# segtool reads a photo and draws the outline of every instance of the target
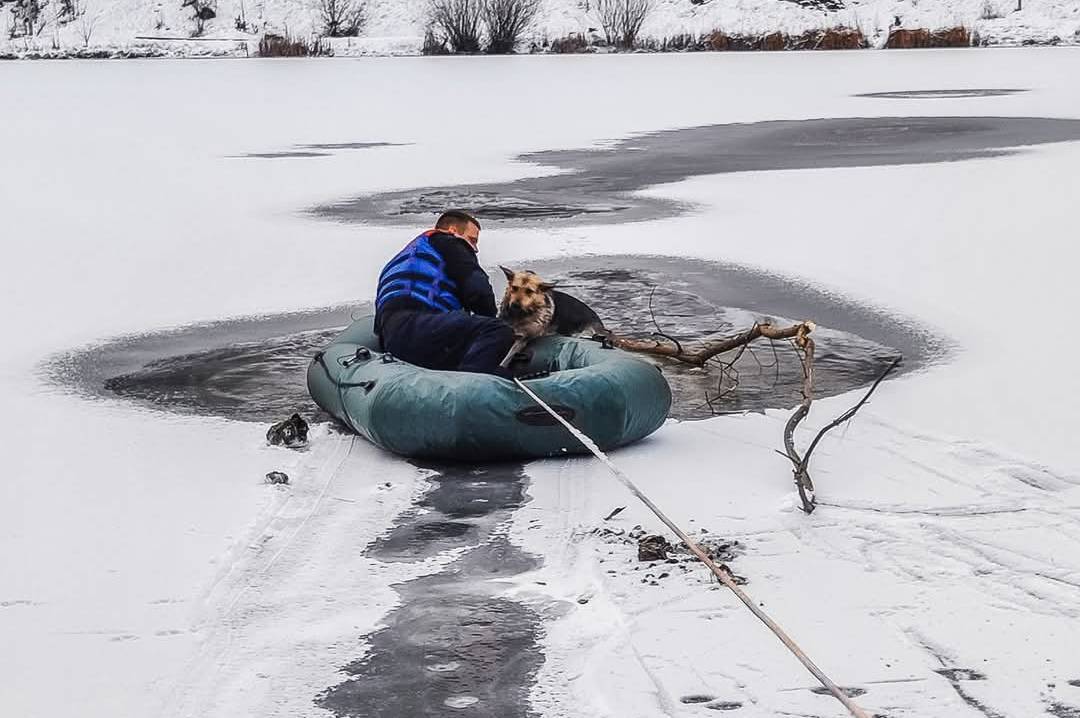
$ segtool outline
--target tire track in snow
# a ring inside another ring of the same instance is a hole
[[[374,624],[395,599],[387,584],[416,573],[437,570],[440,561],[426,562],[399,573],[355,557],[377,534],[388,519],[407,505],[421,474],[390,459],[350,435],[315,435],[311,448],[291,471],[293,482],[287,487],[267,488],[290,496],[257,521],[228,557],[228,563],[206,595],[200,642],[161,713],[184,718],[232,718],[239,715],[259,715],[267,718],[312,713],[311,698],[343,661],[342,655],[355,655],[354,627]]]

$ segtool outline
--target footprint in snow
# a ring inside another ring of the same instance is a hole
[[[848,698],[855,698],[866,694],[867,690],[859,687],[840,687],[840,689]],[[823,686],[819,686],[810,689],[811,692],[818,695],[823,695],[832,696],[831,692]]]
[[[685,704],[693,704],[706,703],[715,699],[714,696],[703,694],[692,694],[681,697],[680,701]]]
[[[1080,718],[1080,708],[1057,702],[1051,702],[1046,705],[1047,712],[1056,718]]]
[[[729,701],[718,701],[707,704],[705,707],[712,710],[728,711],[740,709],[743,705],[741,702]]]

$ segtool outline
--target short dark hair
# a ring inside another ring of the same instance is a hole
[[[440,216],[435,225],[435,229],[448,229],[468,224],[472,224],[481,230],[481,224],[473,215],[463,210],[453,209],[445,212]]]

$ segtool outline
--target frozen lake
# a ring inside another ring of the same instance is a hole
[[[1015,338],[1080,300],[1072,274],[1080,109],[1075,50],[819,54],[0,64],[0,83],[17,102],[4,113],[9,142],[0,174],[6,260],[0,270],[10,338],[0,370],[8,477],[0,491],[0,617],[0,711],[19,716],[94,715],[258,716],[428,714],[626,716],[695,715],[711,708],[745,716],[843,714],[766,632],[694,568],[645,579],[618,531],[656,523],[634,505],[608,523],[601,519],[629,499],[592,463],[581,458],[480,471],[413,466],[321,425],[306,453],[264,446],[267,419],[304,398],[290,378],[340,315],[370,297],[380,264],[426,223],[420,212],[462,197],[491,211],[480,248],[485,266],[524,264],[565,277],[619,321],[630,321],[650,285],[676,285],[665,319],[689,334],[763,315],[816,319],[833,334],[836,381],[813,411],[808,433],[854,401],[850,392],[897,350],[915,361],[815,457],[821,507],[811,518],[799,513],[779,445],[785,410],[675,422],[614,458],[680,522],[745,546],[733,566],[782,624],[872,712],[893,717],[1080,715],[1080,678],[1073,659],[1080,574],[1080,464],[1069,449],[1076,424],[1067,408],[1080,380],[1059,366],[1078,341],[1052,323],[1057,352]],[[786,407],[758,386],[726,409]],[[287,470],[291,487],[264,487],[263,473]]]

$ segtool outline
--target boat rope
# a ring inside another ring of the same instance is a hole
[[[514,383],[528,396],[562,425],[580,442],[637,498],[686,544],[687,548],[760,620],[764,623],[826,689],[856,718],[870,718],[868,714],[850,698],[808,657],[788,634],[760,608],[758,604],[737,584],[727,567],[712,560],[699,544],[662,512],[660,508],[643,493],[626,474],[619,469],[592,439],[571,424],[547,404],[519,379],[515,378]]]

